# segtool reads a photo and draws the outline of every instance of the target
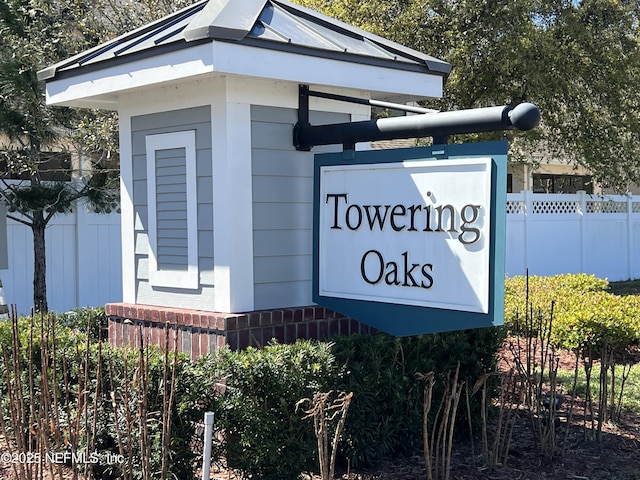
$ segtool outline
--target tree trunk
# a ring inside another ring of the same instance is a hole
[[[35,311],[44,313],[48,312],[46,277],[46,259],[45,236],[45,231],[47,223],[44,216],[44,211],[35,211],[31,228],[33,233],[34,263],[33,298]]]

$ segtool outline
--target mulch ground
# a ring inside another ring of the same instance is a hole
[[[527,409],[522,406],[512,412],[516,414],[507,461],[490,468],[483,463],[482,447],[480,439],[459,438],[454,446],[449,475],[450,480],[540,480],[559,479],[574,480],[640,480],[640,415],[624,411],[617,423],[609,422],[603,424],[599,436],[597,424],[591,425],[591,415],[585,416],[585,400],[577,397],[573,400],[565,393],[557,414],[557,421],[554,430],[556,450],[552,458],[543,455],[533,433],[531,418]],[[375,471],[338,472],[340,480],[423,480],[428,479],[422,454],[409,458],[399,458],[388,461]],[[511,337],[499,354],[499,370],[507,373],[515,364],[517,356],[523,362],[528,348],[540,355],[544,351],[539,344],[529,346],[523,341]],[[570,352],[553,352],[552,363],[557,364],[561,370],[574,370],[577,358]],[[229,479],[229,472],[220,472],[216,479]],[[320,480],[319,476],[311,475],[308,480]],[[547,350],[547,362],[551,352]],[[441,474],[434,479],[446,477]],[[640,353],[635,360],[640,362]]]
[[[527,413],[522,411],[515,426],[507,463],[490,469],[483,465],[480,442],[475,440],[473,451],[469,440],[461,440],[454,446],[449,479],[454,480],[535,480],[563,479],[570,480],[640,480],[640,423],[637,415],[624,415],[618,424],[609,423],[603,426],[601,440],[592,439],[590,423],[585,434],[583,417],[575,414],[569,428],[564,455],[549,459],[540,453],[535,443]],[[420,454],[413,457],[389,460],[376,470],[362,471],[336,471],[336,477],[342,480],[423,480],[427,479],[424,461]],[[240,480],[240,476],[230,471],[216,471],[210,478],[217,480]],[[567,422],[561,416],[562,422],[556,427],[557,445],[563,445]],[[321,476],[314,474],[310,476],[303,475],[308,480],[319,480]]]

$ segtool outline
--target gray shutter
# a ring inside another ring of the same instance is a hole
[[[188,270],[188,240],[187,207],[186,156],[186,148],[174,148],[176,149],[157,150],[155,163],[156,199],[157,256],[157,265],[159,270]]]

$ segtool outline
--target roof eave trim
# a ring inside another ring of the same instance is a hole
[[[288,53],[313,56],[330,60],[346,61],[375,67],[384,68],[429,74],[446,77],[450,73],[451,67],[448,63],[442,62],[434,62],[434,65],[430,65],[425,61],[421,61],[414,63],[403,62],[389,59],[384,59],[348,52],[334,51],[314,48],[306,46],[248,37],[239,42],[234,42],[243,45]]]
[[[425,60],[425,63],[430,70],[441,74],[447,76],[451,73],[452,68],[451,64],[444,62]]]
[[[74,68],[68,69],[60,69],[56,71],[55,78],[52,77],[47,80],[62,80],[82,75],[99,71],[116,66],[131,63],[188,48],[193,47],[205,43],[212,43],[209,39],[188,43],[184,41],[175,42],[157,47],[152,50],[144,50],[123,56],[118,57],[116,56],[103,60],[98,63],[94,63],[85,65],[80,69]]]
[[[57,70],[56,66],[52,66],[47,68],[46,68],[37,72],[37,79],[40,81],[45,81],[54,78]]]

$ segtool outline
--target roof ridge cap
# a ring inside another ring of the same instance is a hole
[[[189,42],[209,38],[228,40],[242,40],[252,29],[257,19],[263,10],[268,0],[244,0],[240,2],[236,0],[209,0],[207,4],[196,16],[183,31],[184,39]]]

